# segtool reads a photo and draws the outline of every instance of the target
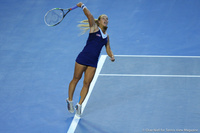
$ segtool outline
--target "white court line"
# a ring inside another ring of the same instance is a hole
[[[88,101],[92,91],[96,82],[100,72],[106,59],[107,55],[101,55],[101,57],[100,57],[96,71],[96,72],[92,81],[90,85],[89,91],[82,105],[82,112],[83,112],[86,105]],[[67,133],[74,133],[80,119],[80,117],[76,117],[74,114],[74,117],[70,126]]]
[[[200,75],[152,75],[138,74],[99,74],[99,76],[114,76],[129,77],[181,77],[185,78],[183,77],[189,78],[194,77],[195,78],[199,78],[200,76]]]
[[[162,55],[115,55],[115,57],[147,57],[160,58],[200,58],[200,56],[172,56],[168,55],[170,56]]]
[[[156,75],[140,74],[99,74],[99,76],[127,76],[131,77],[129,76],[140,77],[193,77],[197,78],[195,77],[200,77],[200,75]],[[157,55],[115,55],[115,57],[143,57],[158,58],[200,58],[200,56],[173,56]]]

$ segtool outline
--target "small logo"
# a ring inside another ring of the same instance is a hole
[[[96,36],[101,37],[101,35],[100,34],[96,34]]]

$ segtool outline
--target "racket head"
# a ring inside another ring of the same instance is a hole
[[[45,14],[44,19],[46,25],[49,26],[55,26],[60,23],[63,19],[64,17],[64,13],[63,9],[59,8],[54,8],[50,10]]]

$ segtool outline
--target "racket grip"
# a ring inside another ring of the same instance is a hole
[[[78,6],[77,5],[71,8],[69,9],[72,10],[73,10],[77,8]]]

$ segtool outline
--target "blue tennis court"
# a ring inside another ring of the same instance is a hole
[[[65,133],[69,132],[82,133],[132,133],[155,132],[199,132],[200,128],[200,47],[200,0],[129,0],[123,1],[119,0],[111,1],[103,0],[99,1],[93,0],[82,0],[96,19],[100,14],[107,14],[109,19],[108,30],[112,50],[116,57],[116,62],[111,62],[107,56],[103,47],[95,77],[90,87],[90,91],[83,105],[83,115],[81,119],[75,117],[67,111],[67,105],[65,101],[67,97],[68,87],[73,75],[75,59],[84,46],[88,36],[87,33],[81,36],[78,34],[81,32],[77,26],[79,21],[86,19],[81,9],[76,9],[70,12],[60,24],[54,27],[49,27],[44,24],[44,16],[47,11],[55,7],[64,8],[74,7],[80,1],[59,0],[61,1],[37,0],[32,1],[22,0],[8,0],[4,1],[0,1],[0,98],[0,133]],[[82,81],[80,81],[74,93],[74,103],[78,102],[80,92],[82,85]]]
[[[101,70],[98,74],[98,79],[94,81],[95,85],[92,92],[84,111],[83,118],[79,120],[75,132],[79,133],[86,132],[91,132],[99,133],[103,132],[108,133],[115,132],[119,133],[124,132],[176,132],[180,131],[185,132],[198,132],[200,120],[198,119],[200,110],[199,102],[200,92],[199,88],[200,86],[200,69],[198,68],[200,64],[200,57],[176,56],[124,56],[116,56],[116,61],[113,65],[107,57],[102,56],[101,60],[105,60]],[[75,122],[76,124],[78,118],[73,120],[71,127],[73,129]]]

